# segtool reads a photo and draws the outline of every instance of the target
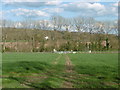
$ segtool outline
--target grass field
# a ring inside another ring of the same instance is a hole
[[[49,88],[118,88],[119,82],[118,82],[120,78],[118,76],[118,55],[117,53],[111,54],[85,54],[65,54],[45,53],[3,53],[3,88]]]

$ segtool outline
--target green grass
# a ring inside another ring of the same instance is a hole
[[[62,88],[65,81],[70,82],[73,84],[73,87],[78,88],[117,88],[118,86],[118,84],[117,84],[120,78],[118,76],[118,54],[67,54],[72,62],[73,66],[73,71],[76,73],[70,73],[73,74],[73,78],[69,78],[70,74],[65,72],[65,63],[66,61],[65,56],[64,54],[44,53],[3,53],[3,59],[2,64],[3,68],[3,75],[4,77],[2,81],[3,81],[3,87],[6,88],[50,88],[48,89],[55,88]],[[56,64],[53,63],[57,62],[56,63]],[[70,79],[65,79],[68,78]]]
[[[44,53],[46,54],[42,53],[4,53],[3,56],[3,69],[2,67],[3,72],[3,76],[8,76],[4,78],[3,79],[3,87],[5,87],[5,88],[10,86],[13,87],[17,87],[19,82],[20,85],[19,88],[22,84],[23,86],[21,87],[27,87],[42,88],[46,87],[47,88],[54,87],[58,87],[61,83],[62,82],[61,80],[57,78],[55,80],[55,76],[61,72],[63,70],[64,66],[64,61],[65,63],[64,57],[61,56],[57,62],[59,63],[55,65],[53,64],[56,59],[59,55],[60,54]],[[37,78],[37,80],[36,81],[36,77],[43,77],[41,78]],[[33,78],[29,78],[30,75]],[[41,79],[45,77],[48,77],[44,79]],[[14,85],[11,84],[15,83],[14,84]],[[8,83],[9,82],[11,83]]]
[[[119,86],[117,84],[119,79],[118,74],[118,54],[69,54],[69,56],[75,66],[74,68],[75,70],[78,74],[81,74],[80,79],[79,77],[77,81],[76,79],[76,82],[79,81],[85,84],[79,85],[75,85],[75,87],[86,88],[94,88],[92,87],[96,88],[101,87],[101,88],[106,87],[114,88]]]

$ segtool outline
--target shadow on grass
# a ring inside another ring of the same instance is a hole
[[[61,72],[58,67],[63,67],[63,66],[59,64],[57,67],[57,65],[53,65],[45,62],[27,61],[19,61],[21,62],[8,63],[4,63],[3,66],[3,75],[4,73],[3,77],[8,79],[12,81],[13,80],[14,80],[20,83],[21,84],[22,84],[35,88],[45,88],[50,89],[56,87],[53,82],[52,84],[51,81],[54,82],[58,82],[52,78],[58,73],[56,72]],[[48,77],[44,79],[39,78],[40,76],[43,77]],[[28,76],[27,78],[27,75],[34,76],[32,78],[30,77]],[[36,80],[36,77],[37,77],[37,82],[33,81]],[[8,77],[4,77],[5,74]],[[29,81],[30,78],[30,80],[32,79],[32,81]],[[34,74],[36,75],[38,76],[35,76],[34,75]]]
[[[57,73],[62,73],[60,69],[60,68],[64,66],[60,65],[62,64],[54,65],[44,62],[30,61],[19,61],[21,62],[8,63],[4,63],[3,66],[3,71],[4,75],[8,75],[9,77],[7,78],[11,80],[15,80],[17,81],[21,84],[22,84],[35,88],[48,88],[46,89],[56,88],[57,86],[58,81],[62,80],[63,81],[66,79],[64,78],[69,78],[70,74],[69,75],[65,75],[68,73],[64,73],[60,75]],[[90,65],[84,66],[80,65],[76,65],[74,69],[78,74],[82,74],[81,76],[77,77],[77,75],[73,76],[74,77],[76,77],[73,83],[77,82],[76,83],[75,87],[79,88],[84,87],[86,88],[87,87],[91,88],[96,87],[117,87],[117,85],[108,85],[104,84],[104,80],[106,82],[108,82],[112,81],[117,82],[119,78],[115,75],[117,75],[116,72],[117,72],[116,69],[108,66],[88,66]],[[39,75],[41,73],[45,73],[47,77],[43,81],[41,78],[37,79],[37,81],[36,83],[34,78],[31,78],[35,81],[30,81],[29,83],[28,79],[32,79],[28,77],[16,77],[19,76],[27,74],[25,73],[30,73],[31,77],[33,73],[37,73]],[[58,79],[53,79],[56,77]],[[14,72],[14,74],[10,73],[13,72]],[[74,75],[74,73],[70,73],[72,74]],[[110,83],[106,83],[108,84]],[[81,83],[78,83],[79,82]]]
[[[100,66],[99,66],[95,65],[97,66],[91,65],[76,65],[75,68],[76,71],[81,74],[86,74],[90,76],[102,75],[105,76],[114,76],[118,74],[118,69],[114,67],[107,66],[103,66],[102,65]],[[99,79],[104,79],[104,77],[99,77]]]
[[[51,69],[52,68],[51,65],[44,62],[29,61],[28,61],[22,61],[18,62],[10,63],[5,63],[3,64],[3,68],[2,69],[3,73],[7,72],[7,73],[11,72],[18,73],[38,73],[44,71],[48,70],[46,69]]]

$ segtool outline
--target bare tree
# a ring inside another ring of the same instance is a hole
[[[94,19],[95,18],[90,17],[86,17],[84,21],[85,29],[85,31],[89,33],[89,36],[88,41],[89,39],[88,49],[91,50],[92,37],[92,33],[94,32],[95,28],[95,23],[96,23]]]
[[[65,30],[68,31],[69,31],[69,30],[71,23],[71,19],[69,18],[64,18],[63,21],[63,27],[65,27]]]
[[[113,25],[113,32],[117,37],[118,35],[118,22],[115,21]]]
[[[3,44],[2,49],[3,53],[5,50],[5,45],[7,37],[7,33],[5,29],[6,27],[7,21],[6,20],[2,20],[2,40]]]
[[[83,28],[84,22],[84,18],[79,16],[80,17],[77,17],[73,18],[73,23],[75,27],[76,27],[79,32],[81,32],[81,31]]]
[[[104,21],[103,24],[104,32],[106,35],[106,37],[108,37],[108,33],[109,35],[110,31],[111,33],[114,28],[113,22],[109,21]]]
[[[57,30],[61,30],[64,22],[64,18],[61,16],[57,15],[56,24],[57,22],[56,26],[57,24]]]
[[[118,25],[114,25],[114,30],[116,35],[118,36]]]
[[[51,15],[51,18],[53,26],[53,30],[56,31],[57,21],[57,16],[53,15],[52,17]]]

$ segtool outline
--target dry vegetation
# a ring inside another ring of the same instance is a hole
[[[86,33],[81,32],[77,32],[59,31],[42,30],[34,29],[25,29],[7,28],[3,28],[2,36],[3,42],[1,42],[1,43],[3,47],[3,51],[10,52],[10,51],[25,52],[41,52],[45,51],[50,52],[54,50],[52,49],[55,49],[59,51],[72,51],[70,50],[77,51],[81,51],[90,50],[94,51],[109,50],[117,50],[118,48],[118,37],[116,35],[108,34],[109,35],[104,34],[94,33],[90,34],[85,32]],[[46,41],[45,37],[47,36],[49,37]]]

